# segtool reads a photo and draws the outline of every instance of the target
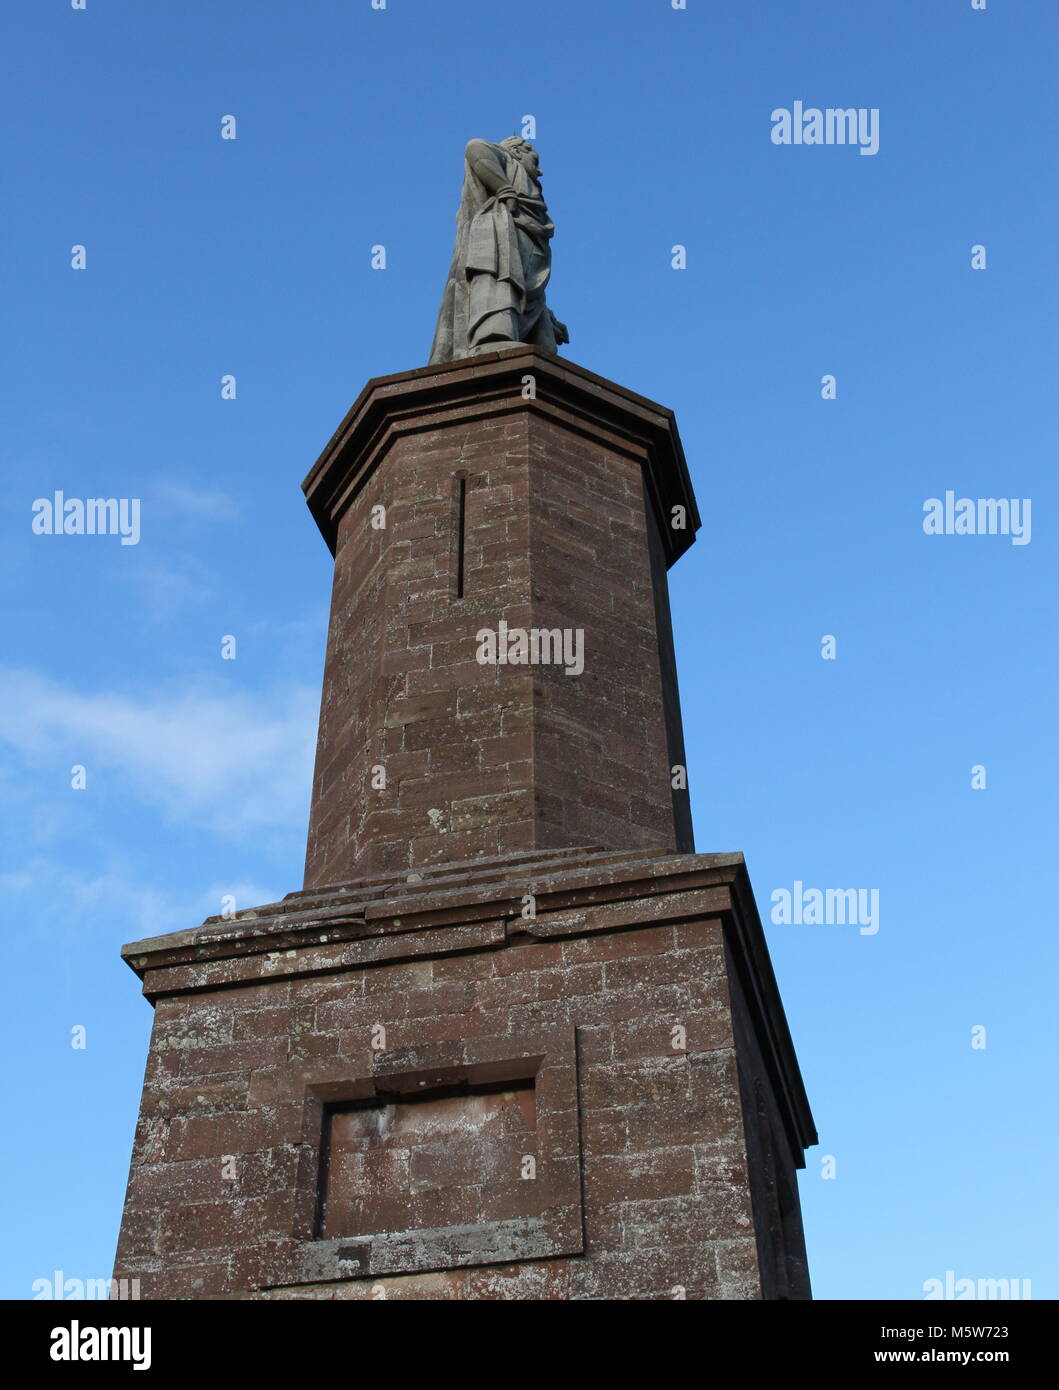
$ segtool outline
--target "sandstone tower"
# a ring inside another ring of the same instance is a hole
[[[123,948],[156,1012],[114,1276],[140,1279],[143,1298],[802,1299],[810,1297],[796,1179],[814,1128],[742,856],[694,853],[666,575],[700,525],[673,413],[553,354],[522,346],[374,380],[366,386],[304,483],[310,509],[336,560],[304,887],[281,902]],[[481,660],[487,633],[499,636],[495,660]]]

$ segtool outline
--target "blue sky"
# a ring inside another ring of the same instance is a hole
[[[774,889],[805,886],[879,889],[880,927],[768,925],[768,938],[821,1138],[800,1181],[816,1296],[917,1299],[930,1277],[1031,1278],[1034,1298],[1056,1297],[1055,916],[1049,885],[1056,844],[1055,271],[1054,80],[1059,14],[1047,0],[888,0],[692,0],[679,12],[666,1],[390,0],[384,12],[364,0],[194,0],[151,6],[135,0],[37,0],[7,7],[0,67],[5,195],[0,270],[6,327],[0,384],[5,632],[0,677],[0,770],[5,818],[7,1132],[1,1294],[19,1299],[55,1268],[82,1279],[110,1273],[151,1017],[117,951],[125,940],[195,925],[230,892],[245,907],[300,887],[329,590],[330,562],[298,485],[367,378],[424,364],[448,264],[466,139],[501,139],[532,114],[556,233],[550,303],[571,329],[570,359],[675,409],[705,524],[671,581],[698,849],[744,851],[764,917]],[[34,536],[31,504],[53,493],[141,498],[142,538]],[[772,144],[769,115],[794,104],[879,109],[880,150]],[[924,535],[923,501],[956,496],[1032,499],[1032,538]],[[237,400],[220,399],[222,374],[236,374]],[[237,636],[237,660],[219,659],[224,634]],[[971,270],[971,246],[986,246],[987,270]],[[386,271],[369,267],[375,243],[387,246]],[[237,116],[237,140],[219,138],[225,114]],[[837,660],[820,658],[823,635],[836,636]]]

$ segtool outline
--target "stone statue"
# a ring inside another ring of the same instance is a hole
[[[544,299],[551,268],[550,239],[555,231],[541,192],[537,151],[521,137],[511,136],[498,144],[473,138],[466,147],[464,184],[457,219],[456,245],[438,318],[429,363],[440,363],[528,343],[554,354],[558,344],[570,341],[566,327],[553,316]]]

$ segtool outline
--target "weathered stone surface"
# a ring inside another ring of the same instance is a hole
[[[687,786],[673,787],[672,768],[684,762],[665,568],[690,544],[699,521],[671,413],[582,369],[528,349],[385,378],[370,383],[304,483],[311,508],[336,557],[305,880],[310,889],[361,876],[521,851],[598,844],[616,849],[690,850],[692,843]],[[478,664],[480,632],[507,630],[568,634],[569,653],[582,633],[578,675],[554,660],[535,664]]]
[[[224,922],[225,956],[218,958],[217,923],[124,950],[159,1005],[151,1056],[176,1059],[173,1069],[149,1068],[118,1259],[118,1276],[140,1278],[145,1297],[369,1297],[381,1287],[389,1298],[743,1298],[808,1296],[800,1229],[788,1206],[803,1146],[815,1139],[741,857],[557,852],[522,862],[506,881],[490,865],[423,870],[412,883],[344,884],[329,893],[301,894]],[[350,959],[320,956],[319,934],[340,900],[361,903],[359,947],[395,948]],[[277,952],[268,981],[239,969],[269,958],[269,943],[299,936],[310,944]],[[467,912],[488,908],[488,934],[460,935]],[[328,1139],[329,1115],[351,1115],[344,1148]],[[328,1212],[327,1160],[345,1165]],[[537,895],[537,918],[522,917],[523,892]],[[536,1161],[532,1179],[521,1176],[526,1156]]]
[[[556,320],[544,300],[551,267],[550,240],[554,231],[541,191],[541,173],[534,145],[517,135],[496,143],[480,139],[470,140],[465,151],[465,175],[457,217],[456,243],[431,349],[430,363],[445,362],[515,344],[534,344],[550,353],[569,338],[565,325]]]
[[[370,382],[306,481],[307,499],[336,560],[305,886],[285,899],[123,949],[156,1010],[115,1275],[139,1279],[144,1298],[423,1299],[768,1299],[809,1297],[795,1175],[815,1134],[742,856],[693,853],[686,790],[670,783],[683,751],[665,572],[692,540],[698,519],[671,413],[554,356],[519,349]],[[479,665],[474,637],[502,619],[512,627],[585,631],[585,670],[575,678],[554,665]]]

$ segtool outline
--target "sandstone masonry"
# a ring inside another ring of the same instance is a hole
[[[693,540],[699,519],[671,412],[563,360],[521,349],[369,382],[304,484],[309,504],[336,561],[304,889],[276,903],[123,948],[156,1012],[114,1277],[140,1279],[144,1298],[780,1299],[810,1297],[795,1173],[816,1136],[742,856],[693,853],[677,686],[665,572]],[[584,632],[584,673],[569,677],[560,665],[484,665],[475,658],[475,634],[504,620],[512,628]]]

